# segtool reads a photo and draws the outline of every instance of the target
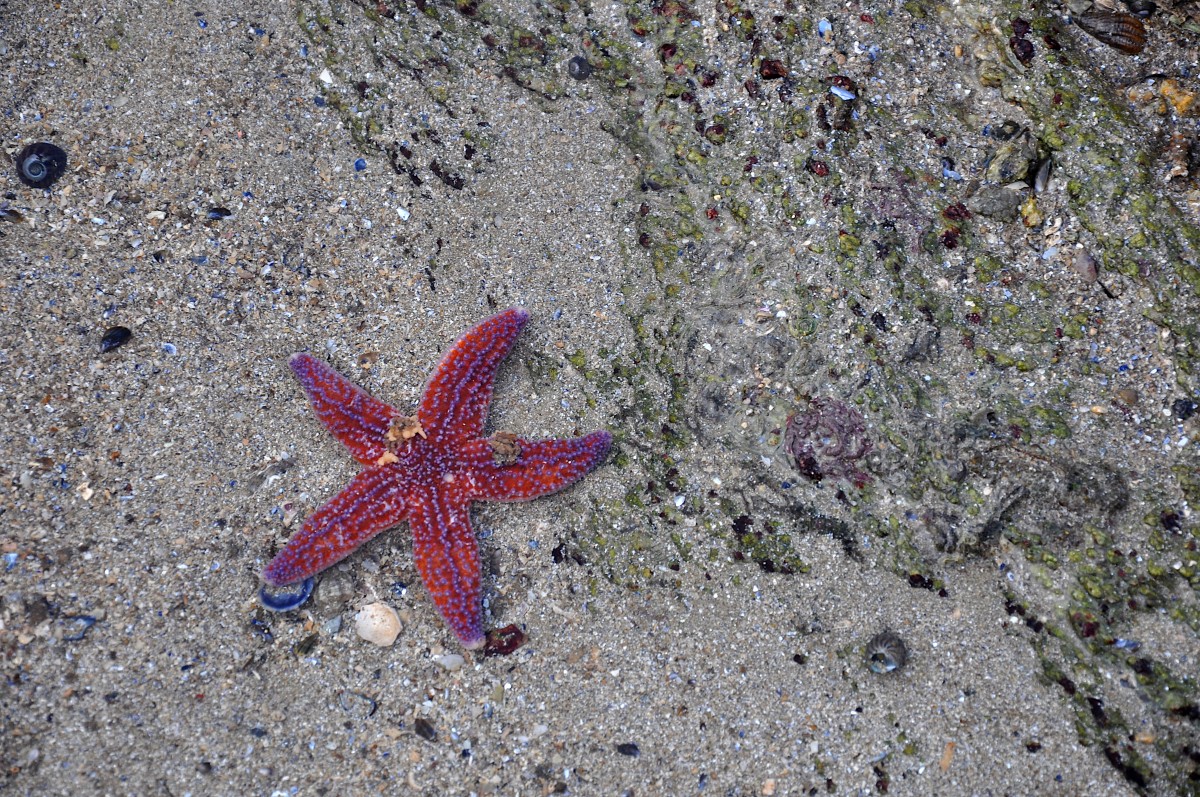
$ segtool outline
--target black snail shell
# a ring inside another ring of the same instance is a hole
[[[890,631],[884,631],[871,638],[867,643],[864,649],[864,656],[868,669],[877,674],[889,673],[901,669],[907,661],[907,649],[905,644],[899,636]]]
[[[569,76],[578,81],[586,80],[592,74],[592,67],[586,58],[582,56],[575,56],[569,60],[567,66]]]
[[[46,142],[38,142],[26,146],[16,157],[18,176],[22,183],[30,187],[40,189],[48,188],[64,173],[67,163],[67,153],[57,146]]]
[[[1124,0],[1131,14],[1141,19],[1147,19],[1153,15],[1157,8],[1156,4],[1151,0]]]

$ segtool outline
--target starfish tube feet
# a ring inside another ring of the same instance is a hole
[[[491,400],[495,375],[499,366],[511,349],[529,317],[524,309],[512,308],[484,321],[465,335],[444,355],[427,387],[418,412],[421,425],[429,436],[441,435],[460,442],[481,436]]]
[[[473,476],[472,497],[477,500],[514,502],[529,500],[559,491],[579,480],[603,461],[611,447],[611,435],[606,431],[598,431],[581,438],[537,440],[533,441],[516,438],[512,441],[520,454],[513,460],[495,457],[494,444],[484,440],[467,445],[466,458],[471,463]]]
[[[262,575],[269,586],[280,586],[290,584],[316,574],[337,563],[379,533],[399,523],[405,516],[406,501],[396,482],[393,467],[366,468],[340,493],[313,513],[305,522],[303,526],[265,568]]]
[[[362,465],[374,465],[387,451],[388,434],[394,420],[399,414],[394,408],[368,394],[328,365],[307,353],[301,352],[289,357],[289,365],[303,388],[318,418],[334,437],[339,440]]]
[[[453,505],[442,495],[434,492],[420,497],[417,503],[419,507],[410,520],[413,537],[413,557],[422,581],[447,625],[467,650],[477,650],[485,644],[481,604],[481,575],[477,544],[466,507]]]

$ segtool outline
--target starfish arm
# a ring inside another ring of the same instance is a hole
[[[604,430],[578,438],[529,441],[518,438],[514,441],[519,451],[513,464],[503,464],[487,439],[470,442],[463,450],[463,460],[469,463],[473,482],[471,496],[475,500],[504,501],[525,501],[558,491],[579,480],[603,461],[611,447],[611,435]]]
[[[402,521],[406,516],[408,507],[402,483],[393,467],[365,468],[336,496],[322,506],[307,519],[302,527],[264,569],[263,578],[269,585],[278,586],[293,583],[325,570],[343,559],[376,535]]]
[[[466,649],[473,650],[482,647],[485,642],[482,617],[480,560],[476,541],[469,517],[469,502],[456,491],[435,488],[415,496],[409,520],[413,536],[413,558],[423,583],[446,623]]]
[[[430,438],[464,441],[481,436],[492,395],[495,373],[528,320],[528,313],[521,308],[512,308],[484,321],[463,336],[443,357],[427,387],[418,412],[420,423]]]
[[[399,414],[396,409],[368,394],[324,362],[304,352],[292,355],[289,364],[308,397],[319,420],[350,452],[362,464],[374,466],[387,451],[387,434],[391,420]]]

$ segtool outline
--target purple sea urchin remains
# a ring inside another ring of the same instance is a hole
[[[18,176],[22,183],[33,188],[44,189],[49,187],[64,173],[67,163],[67,153],[57,146],[46,142],[38,142],[26,146],[16,157]]]
[[[870,480],[870,476],[858,468],[858,462],[873,449],[873,443],[867,438],[864,420],[858,411],[841,401],[820,397],[810,400],[807,410],[789,416],[784,434],[784,448],[793,459],[797,470],[811,481],[818,482],[827,477],[844,478],[860,489]]]

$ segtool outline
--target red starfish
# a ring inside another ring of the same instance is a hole
[[[423,582],[447,624],[467,650],[485,645],[480,598],[481,582],[478,549],[468,516],[472,500],[523,501],[558,491],[583,477],[606,457],[612,436],[604,430],[579,438],[529,441],[504,432],[482,437],[497,368],[512,347],[529,314],[515,307],[488,319],[463,336],[443,358],[428,385],[415,417],[402,416],[395,408],[367,394],[329,366],[305,353],[294,354],[288,361],[321,421],[364,467],[342,492],[318,509],[263,571],[263,579],[272,587],[300,582],[340,561],[377,534],[407,519],[413,534],[413,557]]]

